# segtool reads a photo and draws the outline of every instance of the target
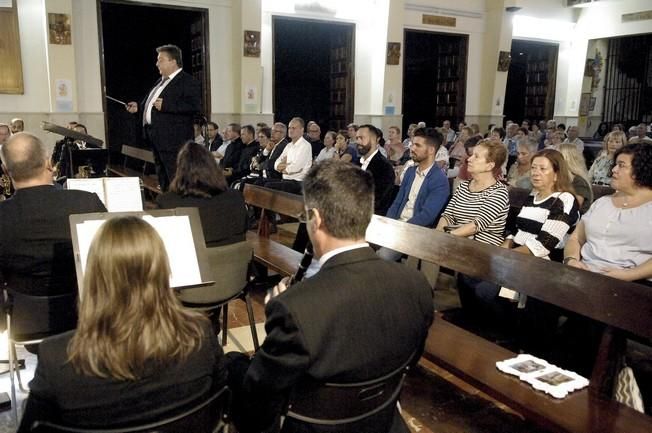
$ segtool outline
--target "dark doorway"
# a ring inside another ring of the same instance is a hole
[[[505,120],[511,120],[520,124],[525,118],[531,122],[552,119],[554,112],[554,106],[558,45],[531,41],[512,40],[511,59],[508,75],[506,90],[504,111]]]
[[[100,39],[102,58],[104,94],[123,101],[140,101],[149,91],[159,77],[156,67],[156,47],[166,44],[173,44],[181,47],[183,58],[183,69],[197,78],[202,86],[202,113],[210,114],[210,94],[208,48],[208,18],[206,9],[140,4],[118,0],[100,0]],[[140,125],[136,116],[128,113],[121,104],[105,99],[107,141],[112,157],[119,157],[122,144],[140,145]]]
[[[443,34],[420,31],[406,30],[404,36],[405,55],[404,60],[403,93],[403,130],[407,131],[408,124],[424,121],[430,126],[440,126],[444,120],[450,120],[454,126],[465,117],[465,97],[468,36]]]
[[[274,104],[275,120],[286,123],[293,117],[298,116],[307,120],[315,120],[320,126],[322,131],[343,129],[353,118],[354,25],[279,17],[273,17],[274,59]]]

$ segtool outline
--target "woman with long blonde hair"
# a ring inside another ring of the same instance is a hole
[[[572,180],[572,184],[576,198],[580,207],[580,213],[583,214],[588,210],[593,201],[593,194],[590,183],[588,179],[588,174],[584,157],[577,149],[576,144],[565,143],[560,145],[559,151],[563,156],[570,171]]]
[[[603,141],[603,148],[593,163],[588,173],[589,182],[593,184],[604,185],[610,185],[614,156],[615,152],[627,144],[627,138],[624,132],[618,130],[610,132],[606,135]]]
[[[45,340],[41,343],[38,364],[19,432],[28,431],[34,420],[46,420],[82,427],[101,427],[130,426],[159,420],[181,412],[204,398],[213,389],[225,381],[225,371],[220,367],[223,354],[208,320],[199,313],[184,308],[169,285],[170,268],[164,244],[152,226],[138,217],[116,217],[106,221],[99,230],[90,247],[79,306],[78,329]]]

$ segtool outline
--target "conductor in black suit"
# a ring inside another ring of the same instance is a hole
[[[130,113],[142,113],[143,136],[146,143],[150,144],[154,154],[159,183],[162,191],[167,191],[170,181],[176,173],[176,160],[179,149],[186,141],[194,139],[193,122],[193,117],[200,112],[201,104],[201,96],[200,83],[189,74],[183,71],[182,54],[180,48],[174,45],[164,45],[156,49],[158,54],[156,65],[160,73],[161,77],[141,103],[130,102],[125,106]]]
[[[329,382],[352,383],[379,378],[395,370],[411,359],[415,364],[422,352],[434,310],[431,288],[422,274],[403,265],[380,260],[364,239],[373,211],[373,180],[370,174],[349,163],[327,160],[312,167],[303,182],[308,233],[322,268],[315,275],[286,289],[283,283],[275,287],[266,306],[266,339],[247,367],[243,354],[230,354],[230,382],[235,398],[233,414],[239,433],[266,431],[282,413],[292,392],[297,400],[302,398],[300,390],[304,384]],[[336,427],[312,424],[287,416],[280,432],[286,433],[347,432],[366,433],[408,432],[395,404],[390,405],[358,422]],[[339,402],[333,400],[318,404],[335,405]]]

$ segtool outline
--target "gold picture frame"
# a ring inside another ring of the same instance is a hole
[[[0,93],[7,94],[24,94],[24,85],[22,71],[22,66],[19,31],[19,27],[15,1],[11,8],[0,8],[0,39],[2,42],[4,55],[0,64]]]
[[[401,44],[397,42],[387,42],[387,54],[386,65],[399,65],[401,52]]]
[[[260,31],[254,31],[244,30],[244,38],[243,55],[246,57],[260,57]]]

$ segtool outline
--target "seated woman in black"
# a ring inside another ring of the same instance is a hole
[[[170,186],[170,191],[157,196],[157,203],[160,208],[165,209],[181,207],[198,207],[200,215],[206,246],[213,247],[244,241],[247,228],[247,214],[244,201],[241,194],[237,191],[229,189],[222,170],[215,162],[214,158],[205,147],[193,142],[188,142],[181,149],[177,158],[177,169],[176,174]]]
[[[121,427],[153,422],[182,412],[202,401],[211,391],[224,383],[223,354],[208,320],[199,313],[183,308],[169,285],[170,272],[166,251],[162,240],[149,224],[137,217],[116,217],[105,222],[99,230],[90,247],[82,291],[80,296],[78,329],[43,340],[40,346],[38,363],[19,432],[28,432],[34,420],[43,420],[86,428]]]

